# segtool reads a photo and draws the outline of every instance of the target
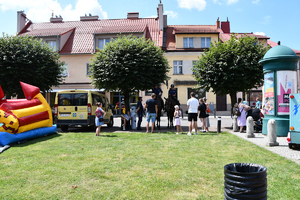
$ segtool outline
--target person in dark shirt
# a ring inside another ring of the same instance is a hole
[[[169,98],[171,98],[175,100],[177,106],[178,104],[180,107],[180,104],[176,96],[177,96],[177,93],[175,89],[174,88],[174,84],[171,84],[171,88],[169,90],[168,94]]]
[[[141,124],[143,115],[145,115],[145,112],[143,108],[142,101],[143,101],[142,97],[137,98],[140,100],[137,102],[137,107],[136,112],[138,116],[138,123],[137,130],[141,130]]]
[[[160,87],[159,89],[157,83],[152,90],[152,93],[155,93],[157,97],[158,95],[162,96],[163,92]]]
[[[158,102],[156,103],[160,103],[157,101],[159,100],[158,96],[160,96],[160,100],[161,100],[160,104],[163,109],[164,105],[164,104],[162,96],[163,92],[161,89],[161,88],[158,87],[158,84],[155,84],[154,88],[152,89],[152,93],[155,93],[156,95],[156,99],[154,99]]]
[[[152,122],[151,133],[153,133],[155,122],[156,117],[158,110],[157,106],[157,102],[155,101],[155,97],[156,97],[155,93],[152,93],[151,97],[152,98],[147,100],[145,105],[144,106],[145,110],[147,107],[147,113],[146,118],[147,122],[146,126],[147,130],[146,134],[147,133],[149,132],[149,126],[150,118]]]

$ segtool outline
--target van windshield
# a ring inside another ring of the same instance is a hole
[[[58,94],[58,106],[87,106],[87,93],[65,93],[63,94]]]

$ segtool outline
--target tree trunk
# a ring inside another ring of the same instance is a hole
[[[231,108],[233,108],[235,103],[237,103],[237,92],[232,92],[230,93],[231,101]]]
[[[125,91],[123,92],[125,104],[125,112],[127,115],[127,111],[130,111],[130,104],[129,100],[130,96],[129,91]]]

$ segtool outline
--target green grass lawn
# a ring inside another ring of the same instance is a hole
[[[7,199],[204,199],[224,199],[224,165],[231,163],[238,163],[242,162],[259,164],[267,167],[268,189],[268,199],[300,199],[300,166],[295,163],[257,146],[247,141],[226,132],[220,134],[212,133],[189,136],[164,133],[147,134],[143,133],[105,133],[100,137],[95,137],[93,133],[70,133],[57,134],[32,140],[25,143],[13,146],[0,155],[0,199]]]

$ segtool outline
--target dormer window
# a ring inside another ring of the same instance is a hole
[[[186,48],[193,48],[194,47],[193,42],[193,38],[192,37],[190,38],[183,38],[183,47]]]
[[[201,37],[201,48],[210,48],[211,38],[212,37]]]
[[[106,44],[110,42],[110,39],[99,39],[99,49],[101,49],[102,50]]]
[[[53,49],[55,52],[56,48],[56,41],[47,41],[49,47]]]

